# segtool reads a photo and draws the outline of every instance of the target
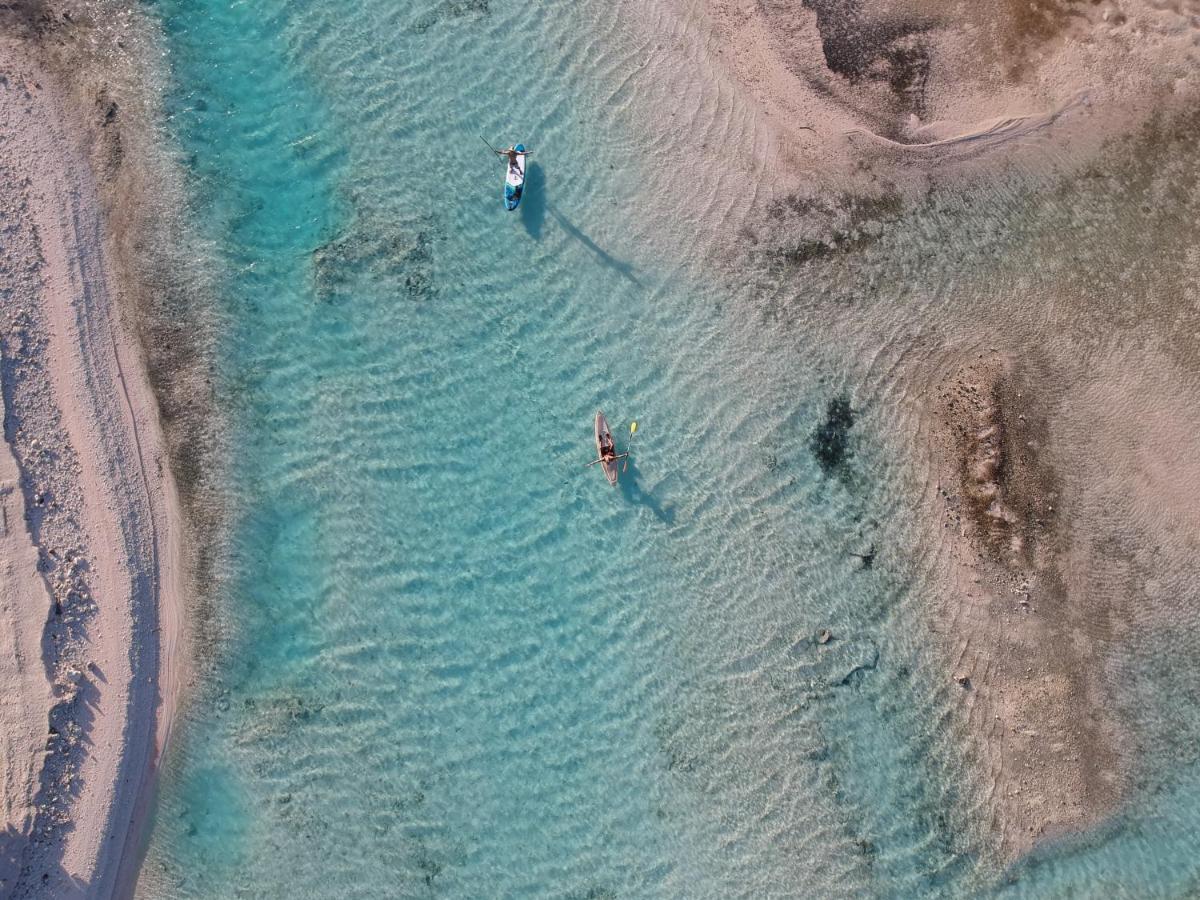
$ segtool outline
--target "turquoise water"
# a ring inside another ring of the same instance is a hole
[[[651,65],[663,43],[689,41],[665,19],[657,33],[594,3],[519,4],[489,0],[211,3],[157,0],[170,51],[168,114],[201,202],[196,225],[218,247],[223,321],[221,404],[232,424],[234,521],[230,557],[218,591],[226,639],[215,648],[215,669],[169,763],[140,892],[169,897],[698,897],[962,895],[995,888],[1078,897],[1126,872],[1135,893],[1157,877],[1112,861],[1161,845],[1158,891],[1184,891],[1197,866],[1156,828],[1196,829],[1187,778],[1096,840],[1023,868],[1007,888],[996,877],[948,707],[950,697],[918,627],[927,568],[909,520],[917,476],[895,451],[907,414],[886,402],[903,352],[837,342],[767,303],[715,237],[753,200],[749,176],[689,171],[688,147],[699,138],[753,143],[754,123],[734,110],[695,136],[669,122],[675,108],[691,121],[718,99]],[[623,439],[636,418],[633,460],[615,491],[591,468],[591,417],[601,407]],[[501,209],[502,168],[478,137],[534,147],[528,195],[517,215]],[[854,410],[840,463],[814,441],[824,422],[837,446],[836,400]]]

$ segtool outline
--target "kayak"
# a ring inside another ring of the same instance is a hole
[[[511,212],[516,209],[522,197],[526,168],[526,156],[524,144],[517,144],[514,148],[517,153],[517,163],[515,168],[508,165],[506,159],[506,176],[504,194],[505,208]]]
[[[601,457],[601,450],[602,438],[615,447],[609,426],[602,412],[598,411],[595,418],[595,437],[597,457]],[[603,461],[599,463],[609,483],[615,486],[617,482],[619,470],[617,460]]]

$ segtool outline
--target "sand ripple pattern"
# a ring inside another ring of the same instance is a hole
[[[936,488],[923,431],[923,395],[965,356],[988,350],[992,328],[1007,345],[1068,322],[1136,323],[1116,285],[1128,280],[1144,298],[1156,273],[1089,266],[1112,249],[1112,209],[1093,191],[1085,203],[1013,171],[980,193],[908,199],[773,196],[755,180],[754,163],[714,165],[713,148],[729,147],[738,160],[772,159],[761,118],[721,76],[687,11],[651,3],[515,5],[489,0],[335,3],[193,4],[161,2],[178,74],[173,121],[212,200],[208,225],[220,250],[230,328],[220,399],[237,423],[239,515],[226,605],[231,637],[209,708],[199,710],[163,806],[143,888],[148,896],[552,896],[569,897],[958,896],[992,886],[988,785],[974,782],[963,694],[934,652],[929,610],[948,551],[923,518]],[[634,458],[617,491],[585,469],[596,408],[621,429],[639,419]],[[527,142],[538,152],[520,213],[499,210],[500,169],[478,138]],[[1125,202],[1157,195],[1166,182],[1154,179],[1128,193]],[[1103,239],[1092,250],[1065,236],[1068,227]],[[845,226],[844,250],[818,241]]]

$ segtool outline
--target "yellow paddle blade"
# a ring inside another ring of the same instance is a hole
[[[630,424],[630,434],[631,436],[636,433],[637,428],[639,424],[635,421]]]

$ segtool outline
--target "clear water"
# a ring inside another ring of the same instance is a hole
[[[140,893],[167,897],[507,897],[954,896],[1001,889],[1025,895],[1091,896],[1100,883],[1138,895],[1185,893],[1198,868],[1185,842],[1163,836],[1196,833],[1195,772],[1186,773],[1090,844],[1067,847],[1001,879],[990,861],[946,694],[919,624],[926,567],[909,521],[921,478],[904,459],[906,407],[887,402],[905,358],[902,315],[855,339],[855,316],[801,322],[803,297],[784,312],[746,280],[718,235],[757,200],[750,175],[692,170],[696,141],[755,142],[755,123],[715,92],[657,64],[664,43],[686,60],[694,33],[646,10],[575,2],[257,0],[253,3],[156,0],[171,56],[170,120],[204,204],[198,225],[219,247],[225,321],[220,399],[233,422],[235,529],[220,600],[227,621],[216,672],[170,760]],[[622,436],[638,420],[633,459],[616,491],[588,463],[593,413],[601,407]],[[524,142],[536,150],[527,198],[516,215],[500,208],[502,168],[479,139]],[[847,463],[825,472],[811,440],[837,397],[856,409]],[[672,123],[673,111],[705,127],[699,136]],[[883,285],[873,303],[884,307],[902,287]]]

